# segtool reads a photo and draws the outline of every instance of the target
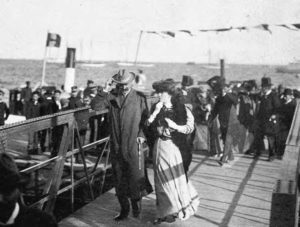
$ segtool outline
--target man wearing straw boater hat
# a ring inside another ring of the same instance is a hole
[[[142,197],[153,191],[149,182],[144,164],[144,156],[141,150],[141,146],[145,139],[143,131],[144,123],[147,117],[147,113],[146,100],[144,96],[133,89],[132,88],[135,77],[134,72],[128,72],[123,69],[112,77],[112,82],[116,84],[116,89],[112,90],[108,96],[110,126],[111,134],[111,150],[112,166],[115,179],[115,188],[117,197],[121,207],[121,212],[113,220],[120,221],[128,217],[130,209],[129,199],[131,200],[132,210],[133,217],[139,217],[141,210],[141,201]]]
[[[8,154],[4,153],[0,150],[0,226],[15,227],[53,227],[57,226],[57,224],[53,217],[49,214],[45,212],[35,208],[31,208],[27,207],[22,203],[20,198],[21,194],[20,191],[20,187],[28,181],[28,180],[21,176],[16,165],[14,161]]]

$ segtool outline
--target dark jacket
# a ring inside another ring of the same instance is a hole
[[[256,116],[258,120],[265,122],[267,122],[271,116],[277,113],[278,109],[281,105],[280,99],[276,93],[272,91],[271,93],[266,96],[265,95],[260,97],[260,102],[257,114]]]
[[[85,106],[84,105],[81,101],[79,97],[73,97],[73,96],[69,98],[69,109],[75,109],[81,107]]]
[[[52,99],[44,99],[42,103],[41,102],[40,111],[40,115],[42,116],[54,113],[54,109],[53,108],[54,104]]]
[[[238,102],[238,96],[232,93],[228,93],[224,96],[218,96],[216,100],[216,102],[211,114],[211,120],[215,118],[218,114],[219,123],[220,121],[220,126],[223,128],[227,128],[228,126],[230,114],[230,112],[232,105],[236,105]]]
[[[27,119],[35,118],[40,116],[40,109],[41,105],[38,101],[36,104],[31,100],[28,104],[26,116],[26,120]]]
[[[7,120],[10,113],[9,109],[6,104],[5,102],[0,102],[0,126],[3,125],[4,125],[4,121]]]
[[[4,226],[7,227],[54,227],[58,226],[56,221],[55,221],[54,217],[47,213],[41,210],[35,208],[31,208],[20,205],[20,210],[18,215],[15,220],[14,224],[8,225],[4,225],[0,224],[0,227]]]
[[[108,93],[104,92],[100,92],[102,93],[98,93],[92,100],[90,105],[93,110],[101,110],[107,108],[109,105],[107,101],[107,99]]]
[[[278,111],[280,122],[280,128],[284,130],[289,130],[292,122],[293,120],[295,109],[297,104],[295,99],[294,98],[291,102],[287,103],[288,104],[283,103],[280,108],[279,107],[277,113]]]
[[[112,167],[114,172],[116,192],[117,196],[120,196],[125,194],[133,199],[139,199],[142,195],[142,191],[147,191],[147,186],[149,183],[145,174],[144,163],[144,158],[142,154],[140,157],[138,150],[137,137],[145,137],[143,131],[144,123],[147,117],[146,98],[134,90],[131,90],[122,103],[120,96],[113,92],[108,96],[110,129],[111,137],[110,143],[111,149]]]
[[[22,88],[21,93],[21,99],[24,99],[25,102],[31,101],[30,100],[32,96],[32,89],[29,87],[30,88],[26,87],[24,88]]]

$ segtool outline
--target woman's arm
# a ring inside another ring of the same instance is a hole
[[[168,118],[165,119],[168,124],[169,127],[181,133],[185,134],[189,134],[193,132],[194,128],[194,117],[190,110],[187,107],[186,109],[187,117],[187,121],[185,125],[177,125],[175,122]]]

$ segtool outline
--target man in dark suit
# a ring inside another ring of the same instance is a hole
[[[20,186],[25,183],[24,178],[22,178],[14,161],[6,152],[0,151],[0,226],[13,227],[56,227],[57,224],[53,216],[39,209],[26,207],[21,201],[21,197]]]
[[[144,129],[147,112],[146,100],[143,95],[132,89],[135,74],[124,70],[121,70],[111,78],[115,84],[117,88],[108,95],[109,113],[111,138],[110,142],[112,167],[114,175],[116,192],[121,208],[120,214],[115,217],[116,222],[125,219],[129,215],[130,207],[129,199],[130,197],[134,217],[139,217],[141,210],[141,198],[151,192],[152,192],[152,188],[149,182],[144,165],[144,156],[138,149],[145,140]]]
[[[23,115],[26,115],[28,103],[30,100],[32,96],[32,90],[30,86],[30,81],[26,81],[26,87],[24,88],[22,88],[21,93],[21,101],[23,105]]]
[[[278,111],[279,117],[280,131],[277,136],[278,146],[278,158],[281,159],[284,153],[285,147],[285,143],[292,123],[295,111],[296,105],[297,105],[296,100],[293,95],[293,90],[288,88],[284,90],[283,95],[282,104]]]
[[[210,121],[214,119],[217,115],[220,123],[221,138],[222,140],[225,145],[226,135],[228,127],[230,112],[232,106],[237,104],[238,102],[238,98],[236,94],[232,93],[228,85],[224,85],[223,89],[222,90],[222,94],[221,94],[217,96],[215,105],[213,109],[210,117]]]
[[[89,96],[93,93],[92,89],[94,88],[92,87],[96,87],[94,85],[94,81],[90,80],[87,81],[87,86],[84,90],[83,94],[85,95],[83,96]]]
[[[40,116],[44,116],[47,115],[54,113],[53,106],[52,93],[48,91],[45,92],[43,99],[41,103],[40,110]],[[47,147],[45,143],[46,143],[47,131],[49,135],[50,133],[51,132],[47,129],[45,129],[40,132],[40,141],[41,151],[44,152],[46,151],[46,147]]]
[[[40,108],[41,104],[38,102],[39,98],[39,93],[37,92],[33,92],[32,94],[32,98],[28,103],[26,117],[26,119],[30,119],[35,118],[40,116]],[[37,154],[38,152],[38,133],[36,132],[31,132],[29,133],[28,152],[31,154]]]
[[[267,77],[263,77],[261,81],[262,92],[259,98],[259,105],[257,113],[255,117],[254,137],[253,148],[255,153],[255,157],[259,156],[261,152],[261,140],[266,136],[268,140],[269,154],[269,161],[273,161],[277,147],[276,146],[276,135],[277,131],[271,128],[272,125],[276,126],[278,120],[276,116],[278,109],[281,105],[280,100],[277,94],[273,90],[272,92],[272,87],[271,78]]]
[[[71,89],[71,97],[69,99],[69,109],[75,109],[83,106],[81,100],[80,102],[80,97],[78,97],[78,90],[77,86],[72,86]]]

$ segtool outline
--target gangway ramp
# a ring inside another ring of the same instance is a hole
[[[196,188],[200,197],[200,203],[196,215],[184,222],[179,220],[171,224],[167,223],[163,223],[158,226],[188,226],[186,227],[234,226],[238,227],[243,226],[269,226],[272,194],[279,172],[281,161],[277,159],[269,163],[267,153],[263,153],[258,159],[254,159],[252,155],[235,154],[235,159],[230,165],[226,164],[220,167],[214,158],[203,154],[195,150],[190,170],[190,178],[193,184]],[[142,214],[140,219],[134,219],[131,214],[128,219],[119,223],[113,222],[113,217],[118,214],[120,208],[115,194],[114,189],[112,189],[64,219],[58,225],[62,227],[77,227],[101,226],[105,227],[122,226],[153,226],[152,222],[155,218],[156,207],[155,206],[155,192],[143,199],[143,205]],[[148,169],[150,179],[153,185],[153,173],[152,169]]]

